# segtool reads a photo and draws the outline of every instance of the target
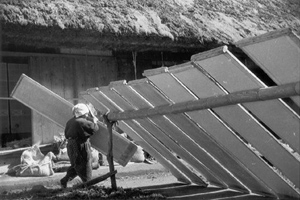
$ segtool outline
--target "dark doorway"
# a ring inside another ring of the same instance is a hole
[[[29,69],[27,64],[2,63],[0,65],[0,127],[1,143],[1,147],[7,147],[7,144],[15,140],[19,140],[31,137],[32,124],[31,121],[31,110],[27,107],[21,103],[11,98],[10,95],[16,84],[19,78],[22,73],[28,74]]]

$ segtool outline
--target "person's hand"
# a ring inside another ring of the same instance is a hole
[[[104,122],[108,125],[109,123],[112,127],[116,122],[117,124],[117,121],[110,121],[108,118],[108,113],[107,113],[103,115]]]
[[[97,119],[99,118],[94,117],[93,119],[93,123],[97,124],[99,120]]]

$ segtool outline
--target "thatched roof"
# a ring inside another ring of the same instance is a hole
[[[181,50],[200,48],[213,47],[233,42],[244,38],[261,34],[266,32],[289,27],[300,34],[300,0],[294,0],[191,0],[25,0],[0,0],[0,19],[2,23],[2,38],[3,45],[25,45],[39,47],[102,49],[131,49],[140,50],[149,48]]]

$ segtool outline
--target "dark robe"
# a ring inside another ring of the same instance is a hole
[[[89,139],[89,137],[95,133],[99,129],[98,125],[93,123],[92,121],[87,118],[83,117],[76,118],[74,117],[67,122],[65,129],[65,136],[68,140],[67,149],[68,155],[70,159],[71,165],[68,169],[65,177],[61,181],[62,185],[66,185],[67,182],[73,179],[78,175],[84,183],[92,178],[92,166],[91,145]]]

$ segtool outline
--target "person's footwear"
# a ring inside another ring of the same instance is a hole
[[[67,182],[63,181],[63,179],[61,179],[60,182],[61,186],[63,189],[67,188]]]
[[[145,163],[149,164],[153,164],[153,162],[147,159],[145,159],[144,162]]]

